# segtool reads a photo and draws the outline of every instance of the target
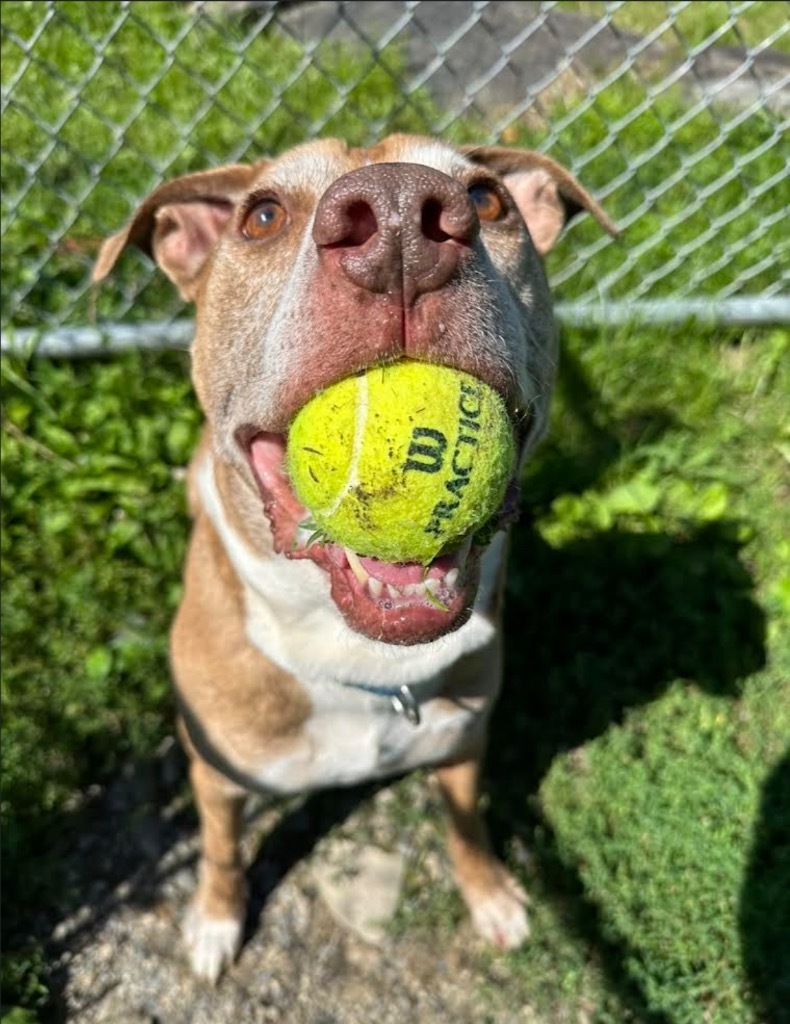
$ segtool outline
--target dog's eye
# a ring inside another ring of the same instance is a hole
[[[282,230],[286,221],[286,213],[282,206],[274,200],[268,199],[258,203],[246,214],[242,227],[242,233],[248,238],[258,240],[270,239]]]
[[[476,184],[469,187],[469,195],[477,211],[480,220],[489,222],[503,219],[507,211],[502,200],[496,191],[490,186],[483,184]]]

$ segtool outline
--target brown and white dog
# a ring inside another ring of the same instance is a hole
[[[309,543],[301,507],[283,469],[289,422],[317,390],[373,364],[407,357],[466,370],[494,387],[507,402],[522,460],[545,430],[557,360],[556,333],[542,256],[552,247],[568,218],[585,209],[613,233],[608,217],[570,174],[544,155],[501,147],[457,148],[426,138],[396,134],[365,150],[334,140],[316,141],[249,166],[232,165],[185,176],[159,186],[142,204],[130,224],[103,244],[93,276],[100,281],[130,243],[150,254],[196,310],[192,377],[208,423],[188,479],[194,525],[185,572],[185,593],[172,630],[172,666],[201,825],[202,849],[198,888],[184,927],[193,970],[214,981],[240,948],[246,897],[239,845],[243,800],[249,788],[284,794],[394,775],[422,765],[433,766],[450,811],[449,851],[457,881],[479,933],[502,947],[515,947],[528,936],[523,891],[492,853],[478,808],[478,783],[489,715],[501,682],[500,608],[507,542],[502,530],[484,550],[468,543],[436,559],[425,576],[421,566],[386,564],[331,544]],[[515,481],[501,514],[503,528],[514,503]]]

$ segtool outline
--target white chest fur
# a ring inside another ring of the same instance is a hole
[[[300,736],[287,751],[259,765],[255,771],[256,781],[266,788],[283,793],[298,792],[317,787],[347,784],[400,773],[421,766],[445,761],[464,746],[481,723],[484,701],[478,701],[455,705],[441,699],[430,700],[421,705],[421,723],[416,727],[393,710],[386,698],[350,691],[335,683],[309,686],[314,705],[314,712]]]

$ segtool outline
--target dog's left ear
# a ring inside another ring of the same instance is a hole
[[[252,165],[230,165],[185,175],[162,184],[143,201],[126,227],[103,241],[93,270],[92,281],[97,282],[105,278],[127,246],[134,245],[153,258],[176,286],[184,299],[193,300],[201,273],[214,246],[228,225],[235,205],[245,193],[265,162],[260,161]]]
[[[462,152],[472,162],[489,168],[500,176],[514,199],[526,223],[537,252],[543,257],[553,247],[566,223],[579,212],[586,210],[593,215],[601,226],[613,236],[617,235],[617,228],[600,206],[579,183],[572,174],[551,158],[537,152],[496,146],[463,147]]]

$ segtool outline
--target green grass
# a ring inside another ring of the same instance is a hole
[[[668,28],[657,36],[661,43],[674,50],[684,53],[715,35],[719,46],[759,46],[767,37],[780,33],[775,46],[785,52],[790,52],[790,37],[780,32],[787,27],[787,11],[784,4],[763,0],[749,4],[740,3],[734,6],[719,0],[707,0],[685,5],[676,5],[675,18],[670,18],[671,10],[667,2],[641,1],[621,4],[613,12],[612,20],[618,28],[640,35],[648,35],[668,23]],[[607,14],[612,5],[596,0],[560,0],[558,7],[599,19]],[[733,26],[721,33],[722,27],[732,17]]]
[[[165,631],[178,599],[186,517],[178,474],[198,431],[199,415],[192,398],[185,357],[170,356],[153,361],[131,357],[118,362],[23,366],[4,361],[3,573],[5,579],[3,700],[5,713],[17,726],[7,734],[4,755],[5,795],[13,811],[4,840],[15,851],[20,828],[29,844],[28,826],[56,807],[94,770],[105,771],[129,751],[146,748],[157,726],[168,687],[165,654]]]
[[[790,730],[790,555],[785,512],[790,441],[786,429],[788,332],[698,330],[691,325],[676,330],[566,331],[552,432],[524,479],[525,517],[515,536],[509,587],[507,677],[490,756],[491,814],[498,842],[532,892],[533,939],[524,950],[479,967],[478,982],[550,1022],[586,1015],[591,1022],[774,1024],[790,1004],[780,922],[787,919],[788,791],[782,746]],[[3,710],[4,998],[32,1008],[46,1004],[48,976],[42,947],[30,944],[32,909],[53,903],[61,884],[50,840],[77,823],[81,793],[109,779],[129,755],[150,752],[171,727],[165,632],[178,599],[187,528],[181,476],[200,424],[182,355],[135,353],[86,363],[3,358],[2,685]],[[387,52],[388,69],[368,67],[337,47],[322,48],[319,58],[334,79],[354,85],[349,108],[332,115],[337,88],[314,69],[298,76],[300,50],[265,33],[249,44],[246,61],[221,89],[222,101],[181,137],[175,128],[200,114],[204,86],[184,71],[197,62],[203,81],[217,85],[245,31],[204,20],[179,44],[179,58],[139,110],[127,84],[148,82],[165,68],[166,53],[144,27],[173,42],[183,25],[180,5],[142,3],[107,45],[108,59],[25,193],[23,170],[47,142],[29,113],[56,122],[95,55],[84,36],[108,34],[119,11],[116,3],[61,4],[35,46],[41,60],[25,70],[3,122],[3,211],[15,215],[4,236],[3,316],[10,315],[20,289],[33,288],[12,317],[17,327],[63,317],[76,324],[119,315],[140,319],[182,308],[142,259],[126,258],[117,280],[100,292],[82,291],[95,241],[121,223],[158,175],[147,159],[175,174],[229,157],[250,158],[298,142],[316,122],[357,142],[385,126],[423,130],[437,114],[423,95],[404,105],[397,89],[398,54]],[[566,163],[590,154],[614,121],[630,121],[616,143],[588,161],[583,182],[600,196],[622,174],[605,207],[626,228],[620,243],[601,250],[560,286],[561,297],[620,296],[655,274],[649,295],[716,290],[785,244],[777,187],[709,235],[709,226],[771,182],[788,157],[769,114],[722,126],[667,93],[648,112],[637,113],[643,94],[632,81],[552,107],[553,153]],[[403,907],[403,923],[440,936],[463,916],[454,890],[425,884],[417,863]],[[41,25],[43,4],[2,4],[4,83],[22,68],[19,43]],[[549,261],[555,277],[600,233],[583,217]],[[771,29],[777,5],[759,3],[742,16],[750,40]],[[509,129],[510,145],[545,139],[545,123],[534,117]],[[276,89],[286,95],[249,142],[228,110],[248,120],[265,114]],[[684,29],[703,38],[720,4],[694,4],[703,13]],[[668,131],[675,141],[632,175],[623,174]],[[77,244],[58,249],[37,273],[39,254],[63,228]],[[775,285],[779,258],[747,282],[750,293]],[[629,225],[629,214],[674,174],[678,180]],[[657,4],[623,7],[627,17],[653,18]],[[105,122],[127,125],[117,153]],[[407,789],[392,812],[409,821]],[[687,257],[662,278],[661,269],[686,248]],[[462,123],[453,135],[472,140],[476,126]],[[691,207],[708,185],[712,190],[697,213]]]
[[[600,198],[622,231],[618,241],[600,249],[600,232],[589,217],[572,226],[553,253],[550,264],[562,299],[618,299],[716,295],[723,290],[755,295],[776,287],[781,277],[775,247],[786,248],[779,235],[785,205],[778,182],[785,177],[790,148],[775,116],[766,111],[746,117],[734,111],[724,117],[714,109],[694,109],[678,91],[670,89],[646,104],[645,87],[628,76],[598,93],[552,104],[547,119],[508,129],[508,144],[530,146],[546,142],[546,150],[567,167],[582,164],[578,173],[585,186]]]

